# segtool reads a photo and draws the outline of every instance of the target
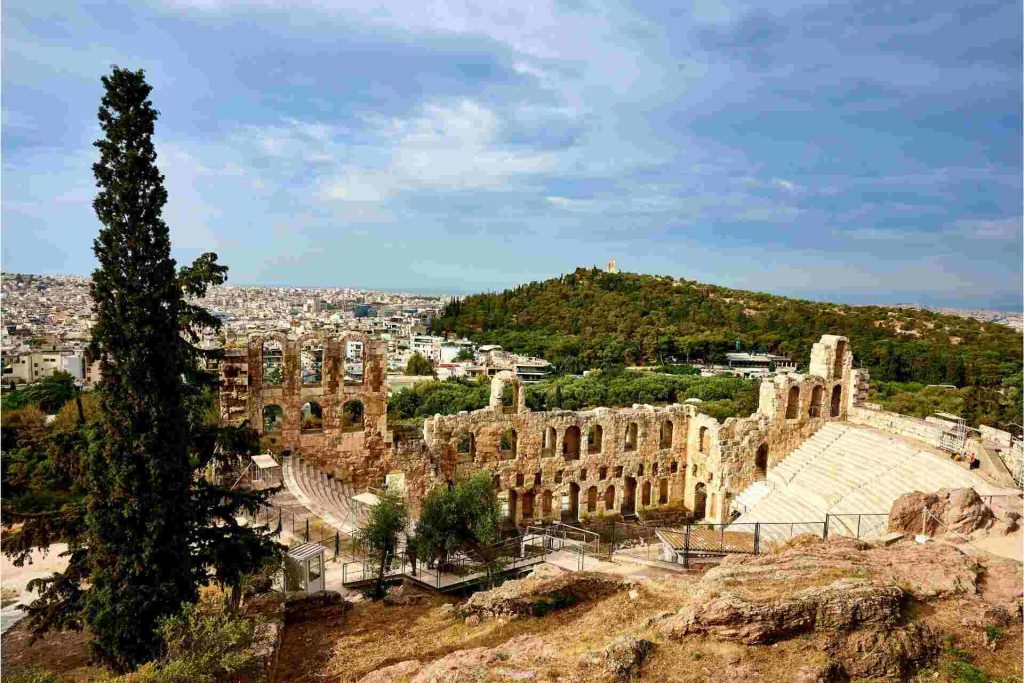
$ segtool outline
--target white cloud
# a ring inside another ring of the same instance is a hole
[[[1008,240],[1013,239],[1020,240],[1024,234],[1024,217],[1001,219],[966,219],[956,221],[951,229],[956,233],[974,239]]]
[[[370,128],[363,135],[374,142],[384,163],[370,157],[366,162],[347,165],[322,183],[322,196],[333,200],[379,202],[406,190],[430,189],[451,190],[497,187],[517,176],[528,176],[552,170],[557,160],[553,154],[528,148],[505,146],[499,141],[500,121],[492,110],[475,101],[463,99],[457,101],[435,102],[425,105],[413,117],[371,120]]]

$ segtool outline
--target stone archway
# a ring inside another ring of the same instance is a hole
[[[760,481],[766,479],[768,459],[768,447],[767,443],[762,443],[757,450],[755,458],[755,479]]]
[[[693,517],[695,521],[699,521],[705,518],[707,510],[707,497],[706,488],[703,483],[698,483],[695,489],[693,513]]]
[[[623,515],[630,515],[635,513],[636,503],[636,496],[637,482],[635,478],[626,476],[625,481],[624,492],[619,512]]]
[[[833,389],[831,397],[830,416],[833,417],[839,417],[841,412],[842,384],[837,384]]]
[[[593,513],[597,511],[597,504],[598,494],[596,486],[591,486],[587,492],[587,513]]]
[[[563,436],[562,448],[564,459],[569,460],[575,460],[580,458],[580,444],[581,432],[578,426],[573,425],[567,428]]]
[[[794,386],[789,389],[787,396],[786,411],[785,415],[786,419],[796,419],[799,415],[799,397],[800,391],[797,386]]]
[[[531,521],[534,517],[534,505],[535,495],[531,490],[522,495],[522,519],[524,522]]]
[[[562,521],[576,523],[579,519],[579,508],[580,486],[575,482],[569,483],[568,500],[568,505],[561,511]]]
[[[645,481],[641,488],[641,507],[645,508],[650,506],[651,504],[652,486],[650,481]]]

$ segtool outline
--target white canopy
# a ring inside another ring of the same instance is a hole
[[[367,506],[374,506],[378,505],[380,501],[378,496],[372,493],[366,492],[353,496],[353,499]]]
[[[252,456],[252,462],[260,469],[270,469],[278,467],[278,463],[274,460],[273,456],[269,454],[259,454]]]

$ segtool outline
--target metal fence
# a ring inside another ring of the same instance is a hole
[[[715,561],[728,554],[749,554],[754,555],[773,550],[795,537],[808,534],[821,538],[832,536],[847,536],[860,539],[875,538],[883,534],[886,529],[888,514],[828,514],[823,522],[767,522],[712,524],[689,524],[676,527],[654,527],[625,523],[614,523],[612,549],[614,553],[655,562],[665,562],[687,566],[692,562]]]
[[[826,517],[826,536],[845,536],[857,539],[873,539],[884,535],[888,526],[888,513],[862,514],[836,514],[828,513]]]
[[[544,561],[549,550],[543,538],[530,538],[531,534],[524,534],[482,549],[473,556],[460,552],[436,562],[423,563],[410,556],[404,547],[399,548],[385,560],[383,578],[386,582],[400,577],[408,578],[441,591],[462,589],[480,583],[489,584],[497,578]],[[365,556],[360,559],[344,562],[342,566],[342,581],[344,585],[353,585],[376,580],[382,576],[379,558]]]

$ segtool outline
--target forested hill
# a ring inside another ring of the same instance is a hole
[[[811,346],[823,333],[849,336],[857,365],[869,368],[875,380],[990,386],[1019,386],[1022,366],[1022,335],[1005,326],[925,311],[822,303],[731,289],[668,277],[579,269],[573,273],[497,293],[477,294],[453,301],[432,324],[434,332],[453,332],[482,343],[495,343],[518,352],[544,357],[563,371],[576,373],[591,368],[693,359],[720,361],[739,341],[743,350],[767,350],[790,356],[806,367]]]

